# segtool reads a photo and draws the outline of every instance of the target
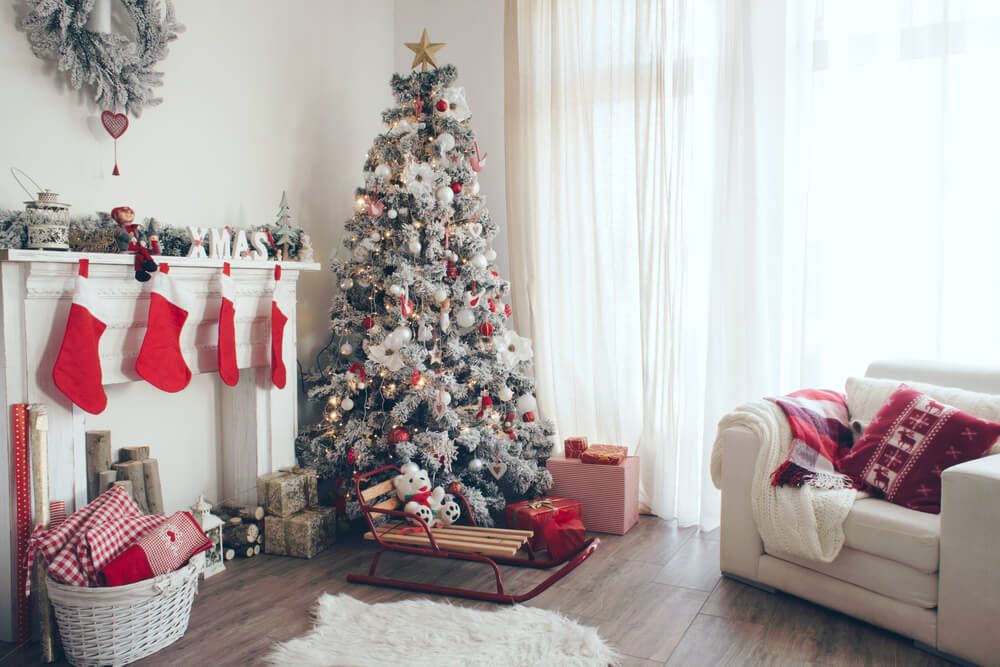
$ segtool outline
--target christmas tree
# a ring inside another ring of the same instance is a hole
[[[487,526],[508,501],[545,494],[552,481],[544,464],[551,451],[552,424],[536,416],[531,343],[510,329],[509,283],[498,275],[491,242],[498,231],[479,189],[478,174],[485,166],[470,125],[471,114],[454,66],[437,67],[429,50],[415,50],[414,66],[432,64],[431,70],[393,76],[391,83],[396,105],[382,114],[388,130],[377,136],[364,164],[364,186],[358,189],[353,217],[346,223],[349,257],[332,265],[341,289],[331,308],[334,355],[310,380],[309,395],[325,402],[325,420],[303,432],[298,443],[299,461],[344,484],[355,473],[412,461],[429,471],[433,484],[464,492],[477,521]],[[434,47],[425,37],[413,47]]]

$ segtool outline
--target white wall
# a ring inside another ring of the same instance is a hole
[[[427,28],[430,41],[446,43],[436,56],[439,65],[454,64],[459,72],[457,84],[465,87],[467,99],[472,111],[472,124],[481,151],[489,153],[487,165],[480,174],[481,191],[487,198],[488,210],[501,229],[493,245],[498,254],[497,265],[502,277],[510,279],[506,216],[504,134],[504,0],[399,0],[395,7],[395,71],[408,72],[414,54],[404,43],[419,41],[422,29]]]
[[[251,226],[272,220],[283,190],[287,190],[294,222],[311,233],[318,259],[325,263],[332,250],[339,248],[345,219],[350,215],[353,188],[359,183],[362,157],[381,126],[380,112],[392,100],[387,85],[393,69],[393,4],[387,0],[370,2],[311,0],[289,4],[259,0],[175,0],[177,17],[187,27],[164,62],[163,105],[145,110],[119,142],[120,177],[112,177],[113,142],[99,125],[99,111],[86,97],[66,88],[46,63],[32,55],[25,35],[16,29],[15,2],[0,3],[0,129],[0,208],[20,208],[25,197],[6,170],[17,165],[45,186],[58,190],[78,214],[130,204],[140,216],[153,216],[168,224]],[[109,388],[109,410],[88,420],[88,428],[113,428],[113,445],[148,444],[161,462],[165,504],[169,510],[189,506],[199,492],[215,498],[219,488],[218,441],[218,395],[223,389],[214,376],[200,376],[183,392],[171,396],[143,384]],[[327,270],[303,275],[299,284],[299,358],[307,366],[326,340],[333,283]]]

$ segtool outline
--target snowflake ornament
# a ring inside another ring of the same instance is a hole
[[[446,433],[440,433],[428,441],[425,450],[428,457],[435,459],[440,463],[442,469],[449,473],[451,472],[451,465],[457,459],[458,451],[455,445]]]
[[[444,90],[442,94],[442,99],[447,103],[447,108],[444,112],[445,116],[460,122],[466,120],[472,115],[466,100],[464,87],[449,87]]]
[[[530,339],[519,335],[513,331],[508,329],[503,332],[500,336],[495,338],[497,354],[501,360],[511,367],[515,366],[522,361],[530,361],[533,357],[532,343]]]

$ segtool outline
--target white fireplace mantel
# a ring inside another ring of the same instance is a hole
[[[146,323],[150,285],[133,279],[132,256],[25,250],[0,250],[0,350],[3,356],[0,371],[0,425],[6,465],[0,465],[0,499],[0,535],[10,535],[7,549],[0,548],[0,640],[12,640],[15,544],[10,405],[20,403],[45,403],[49,417],[48,445],[50,498],[66,500],[68,513],[86,502],[85,434],[87,414],[71,404],[55,387],[51,373],[63,336],[79,259],[90,259],[90,280],[106,303],[110,321],[99,345],[104,385],[143,381],[134,370]],[[250,502],[255,496],[256,476],[293,463],[297,415],[295,286],[301,271],[319,270],[317,263],[282,262],[282,279],[287,288],[281,308],[289,317],[284,339],[284,358],[290,372],[286,388],[279,390],[270,382],[269,324],[274,262],[230,260],[236,293],[237,361],[241,372],[239,384],[220,393],[220,434],[221,497]],[[155,257],[170,264],[172,279],[191,294],[194,305],[181,335],[181,349],[193,374],[217,372],[216,346],[222,260],[176,257]]]

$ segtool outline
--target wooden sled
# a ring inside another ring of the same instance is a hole
[[[379,544],[367,574],[348,574],[347,580],[351,582],[508,604],[521,603],[542,593],[587,559],[599,546],[599,538],[588,538],[578,551],[560,560],[538,559],[527,543],[533,531],[477,527],[468,504],[463,495],[455,495],[463,509],[463,519],[472,525],[455,525],[430,529],[418,516],[401,511],[401,503],[396,496],[393,479],[400,469],[390,465],[354,477],[357,497],[369,529],[363,537]],[[492,569],[496,584],[496,591],[459,588],[378,576],[376,572],[382,553],[392,551],[434,558],[453,559],[483,563]],[[562,566],[528,592],[516,595],[505,591],[499,565],[547,569]],[[371,478],[386,473],[392,473],[387,480],[362,488]],[[394,519],[375,524],[380,515]]]

